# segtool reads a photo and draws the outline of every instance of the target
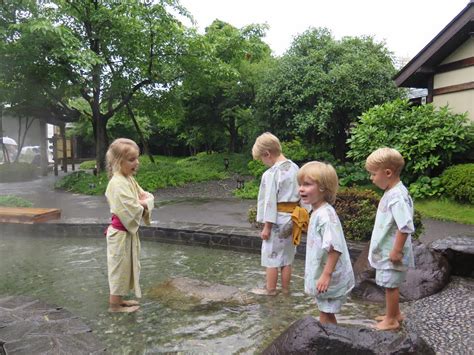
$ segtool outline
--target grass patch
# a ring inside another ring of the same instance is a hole
[[[442,199],[432,200],[429,199],[425,200],[415,200],[415,208],[421,213],[423,217],[466,224],[474,224],[474,207],[469,204],[462,204],[446,199]]]
[[[154,156],[155,164],[151,163],[147,156],[140,156],[140,167],[136,177],[137,181],[143,189],[153,192],[160,188],[175,186],[181,186],[187,183],[224,179],[234,174],[247,175],[248,171],[247,165],[249,157],[243,154],[236,154],[214,153],[212,154],[200,153],[195,156],[183,158],[159,156]],[[56,188],[74,192],[92,195],[99,195],[104,194],[107,186],[108,180],[106,173],[102,173],[97,176],[84,171],[79,171],[70,174],[58,181],[55,185]],[[80,166],[89,169],[95,165],[95,162],[84,162]],[[223,159],[228,159],[229,165],[226,170]]]
[[[32,202],[22,198],[16,196],[10,195],[6,195],[4,196],[0,196],[0,206],[5,207],[30,207],[34,206]]]

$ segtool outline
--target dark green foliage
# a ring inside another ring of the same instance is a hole
[[[0,206],[7,207],[32,207],[33,203],[32,202],[19,197],[10,195],[5,195],[7,196],[0,196]]]
[[[448,107],[436,108],[431,104],[414,107],[406,100],[395,100],[395,101],[371,108],[362,115],[358,123],[351,131],[351,138],[347,140],[350,145],[349,157],[358,162],[363,162],[372,151],[384,146],[397,149],[405,159],[406,165],[402,174],[409,183],[415,181],[422,176],[435,177],[445,168],[450,165],[454,155],[464,152],[467,148],[466,144],[469,139],[469,133],[472,129],[472,124],[468,124],[466,115],[452,113]]]
[[[334,206],[341,222],[346,239],[351,240],[370,240],[374,224],[379,201],[378,194],[370,190],[345,189],[338,192],[335,205]],[[415,210],[414,217],[415,232],[412,238],[417,239],[421,234],[423,230],[423,226],[421,220],[421,215]]]
[[[88,173],[84,171],[75,171],[59,180],[55,184],[55,188],[64,190],[69,191],[82,193],[90,195],[100,195],[104,193],[108,182],[108,179],[106,173],[101,173],[95,177],[92,173]]]
[[[345,237],[349,240],[370,240],[371,235],[375,219],[379,198],[375,192],[368,190],[345,189],[338,192],[334,206],[342,224]]]
[[[451,197],[460,202],[474,203],[474,163],[469,164],[461,164],[449,167],[442,173],[441,178],[442,183],[446,190],[447,195]]]
[[[24,163],[19,162],[17,163],[6,163],[0,165],[0,182],[12,182],[25,181],[32,180],[36,178],[38,174],[38,169],[34,164]]]

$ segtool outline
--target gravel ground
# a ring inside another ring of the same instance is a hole
[[[474,279],[457,277],[452,277],[451,282],[440,292],[434,295],[415,301],[405,309],[407,319],[405,326],[407,330],[413,331],[422,337],[439,354],[451,354],[455,355],[466,354],[474,354],[474,341],[473,330],[474,308]]]

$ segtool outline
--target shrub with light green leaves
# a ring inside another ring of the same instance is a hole
[[[413,182],[422,176],[432,177],[439,175],[443,169],[450,165],[454,155],[462,153],[467,149],[472,125],[465,114],[454,114],[448,107],[436,108],[431,104],[413,107],[407,100],[396,100],[385,104],[376,106],[363,113],[359,121],[351,130],[351,137],[347,140],[351,148],[347,156],[358,162],[363,162],[372,151],[384,146],[397,149],[405,159],[406,165],[402,174],[408,182]]]
[[[31,201],[24,199],[23,198],[11,195],[7,195],[3,196],[0,196],[0,206],[5,207],[31,207],[34,205]]]
[[[462,164],[451,166],[444,171],[441,176],[441,180],[448,196],[451,197],[460,202],[469,203],[474,203],[474,163],[469,164]]]
[[[430,198],[442,196],[445,190],[442,183],[440,178],[438,177],[431,178],[427,176],[423,176],[419,178],[418,177],[417,181],[409,185],[409,191],[412,198],[415,199]]]

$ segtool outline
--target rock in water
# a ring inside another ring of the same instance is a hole
[[[331,324],[322,324],[311,316],[308,316],[295,322],[261,353],[264,355],[303,354],[321,354],[328,355],[332,354],[336,355],[349,354],[367,355],[372,354],[417,354],[430,355],[435,353],[431,347],[420,337],[413,333],[405,334],[400,332],[376,331],[361,327],[333,325]]]
[[[149,292],[150,296],[154,297],[174,308],[192,308],[198,306],[208,306],[217,304],[238,305],[244,305],[255,302],[253,298],[240,290],[236,287],[212,283],[205,281],[197,280],[185,277],[179,277],[168,280],[162,284],[153,289]]]

